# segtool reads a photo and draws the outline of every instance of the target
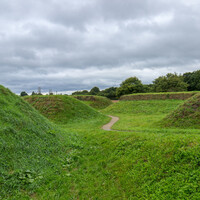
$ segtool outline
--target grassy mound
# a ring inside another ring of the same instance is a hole
[[[51,96],[33,96],[25,97],[26,102],[27,101],[43,114],[45,116],[49,119],[57,123],[60,123],[65,124],[69,122],[79,122],[79,121],[88,119],[95,118],[101,114],[99,113],[90,107],[86,105],[74,98],[64,95],[53,95]]]
[[[31,195],[32,191],[43,183],[48,181],[48,174],[52,174],[59,168],[57,165],[61,149],[61,144],[56,134],[58,131],[48,120],[21,98],[17,96],[7,89],[0,85],[0,153],[0,186],[1,190],[0,195],[0,199],[22,199],[27,196]]]
[[[83,95],[80,95],[76,96],[72,96],[79,100],[83,101],[86,104],[94,108],[99,110],[102,109],[106,108],[107,107],[112,104],[112,101],[109,99],[105,97],[97,96]]]
[[[175,127],[188,128],[188,127],[193,128],[200,128],[200,94],[196,94],[196,95],[187,100],[186,102],[181,105],[175,110],[171,113],[163,120],[162,124],[167,127],[171,126]]]

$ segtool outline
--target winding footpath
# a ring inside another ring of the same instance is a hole
[[[101,128],[104,130],[110,131],[113,129],[111,129],[114,124],[119,120],[119,117],[115,117],[115,116],[108,115],[111,119],[111,121],[107,124],[106,124]]]

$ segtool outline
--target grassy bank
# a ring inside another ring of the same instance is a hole
[[[101,114],[89,106],[74,98],[64,95],[45,95],[43,96],[28,96],[24,98],[29,103],[42,114],[46,117],[54,122],[62,124],[70,123],[71,122],[76,122],[89,119],[98,117]]]
[[[165,100],[170,99],[181,100],[185,100],[193,96],[198,93],[200,92],[198,91],[195,91],[191,92],[173,92],[157,93],[138,93],[127,95],[122,96],[121,95],[120,100],[128,101],[135,100]]]
[[[73,96],[71,97],[77,98],[77,99],[82,101],[86,104],[98,110],[100,110],[105,108],[112,104],[112,101],[109,99],[105,97],[98,96],[86,95],[76,95],[78,96]]]
[[[189,128],[200,128],[200,94],[196,94],[196,95],[186,101],[176,109],[165,117],[161,122],[161,126],[162,125],[165,127],[170,127]]]
[[[49,182],[52,176],[57,170],[61,170],[61,165],[63,158],[62,150],[63,146],[58,137],[61,131],[53,124],[49,122],[46,118],[41,115],[27,103],[4,87],[0,86],[0,153],[0,199],[28,199],[33,195],[37,188]]]

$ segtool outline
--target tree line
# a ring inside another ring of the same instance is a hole
[[[104,90],[100,90],[97,86],[94,87],[89,91],[86,90],[73,92],[72,95],[95,95],[104,96],[111,99],[116,99],[123,95],[131,94],[136,93],[143,93],[164,92],[171,92],[192,91],[199,91],[200,89],[200,70],[196,70],[198,71],[183,73],[185,74],[169,73],[164,76],[161,76],[157,78],[150,84],[143,84],[141,80],[138,78],[134,76],[135,77],[130,77],[125,80],[121,83],[119,87],[111,87]]]
[[[200,89],[200,70],[196,70],[198,71],[189,72],[182,74],[173,73],[169,73],[164,76],[161,76],[157,78],[150,84],[143,84],[141,80],[135,76],[134,77],[130,77],[123,81],[122,82],[119,87],[110,87],[103,90],[100,90],[97,86],[93,87],[90,91],[86,90],[73,92],[72,95],[94,95],[103,96],[112,99],[116,99],[123,95],[131,94],[136,93],[142,93],[163,92],[171,92],[192,91],[199,91]],[[23,96],[27,94],[27,93],[23,91],[20,96]]]

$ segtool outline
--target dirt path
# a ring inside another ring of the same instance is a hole
[[[119,117],[112,116],[108,115],[110,118],[111,116],[111,121],[107,124],[102,127],[103,130],[107,130],[108,131],[113,130],[111,128],[119,119]]]
[[[120,102],[119,101],[119,100],[110,100],[114,103]]]

